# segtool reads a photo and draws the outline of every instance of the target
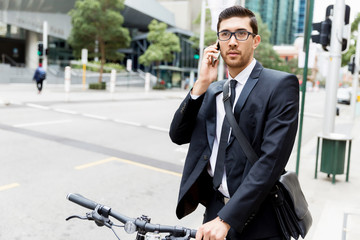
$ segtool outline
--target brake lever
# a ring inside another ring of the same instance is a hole
[[[87,220],[88,218],[87,217],[83,217],[76,215],[71,215],[73,216],[68,216],[70,217],[66,218],[66,222],[67,221],[71,219],[76,218],[83,220]]]

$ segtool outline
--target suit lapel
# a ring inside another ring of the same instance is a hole
[[[236,104],[234,112],[237,119],[238,120],[239,120],[238,117],[245,104],[245,103],[251,92],[257,83],[259,78],[259,76],[263,68],[261,64],[258,62],[257,62],[246,83],[242,90],[238,100]]]
[[[240,118],[239,120],[240,113],[242,110],[250,94],[257,83],[259,79],[259,76],[262,70],[263,70],[263,66],[258,62],[257,62],[246,83],[242,90],[234,110],[234,114],[237,121],[239,122]],[[230,140],[229,145],[230,145],[234,139],[234,137],[232,134]]]

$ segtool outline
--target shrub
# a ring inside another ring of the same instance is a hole
[[[102,83],[96,82],[98,83],[90,83],[89,85],[89,89],[105,90],[106,88],[106,82],[100,82]]]

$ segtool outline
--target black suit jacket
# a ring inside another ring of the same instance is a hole
[[[296,76],[282,72],[263,68],[261,64],[257,62],[237,101],[234,113],[241,129],[260,158],[252,167],[236,139],[232,136],[227,150],[226,165],[228,187],[231,199],[217,214],[241,235],[246,235],[248,239],[255,239],[259,237],[266,237],[278,234],[278,227],[275,214],[270,201],[267,197],[271,189],[284,170],[293,147],[297,129],[299,101],[299,84]],[[170,129],[170,136],[173,142],[180,144],[190,143],[183,171],[176,212],[178,217],[181,218],[195,210],[198,204],[201,203],[206,206],[206,201],[209,194],[209,189],[201,176],[207,167],[216,131],[216,96],[222,92],[222,88],[225,81],[220,81],[211,84],[206,93],[194,101],[189,93],[175,113]]]

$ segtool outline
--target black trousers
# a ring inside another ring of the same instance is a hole
[[[39,80],[41,81],[36,81],[37,89],[40,91],[38,92],[42,91],[43,84],[43,80]]]
[[[217,214],[224,205],[223,198],[222,194],[217,191],[213,190],[213,192],[210,197],[204,214],[204,218],[203,223],[209,222],[217,217]],[[261,238],[251,239],[247,237],[245,232],[242,232],[245,234],[241,234],[231,227],[226,238],[226,240],[284,240],[286,239],[282,236],[273,236],[266,238]]]

